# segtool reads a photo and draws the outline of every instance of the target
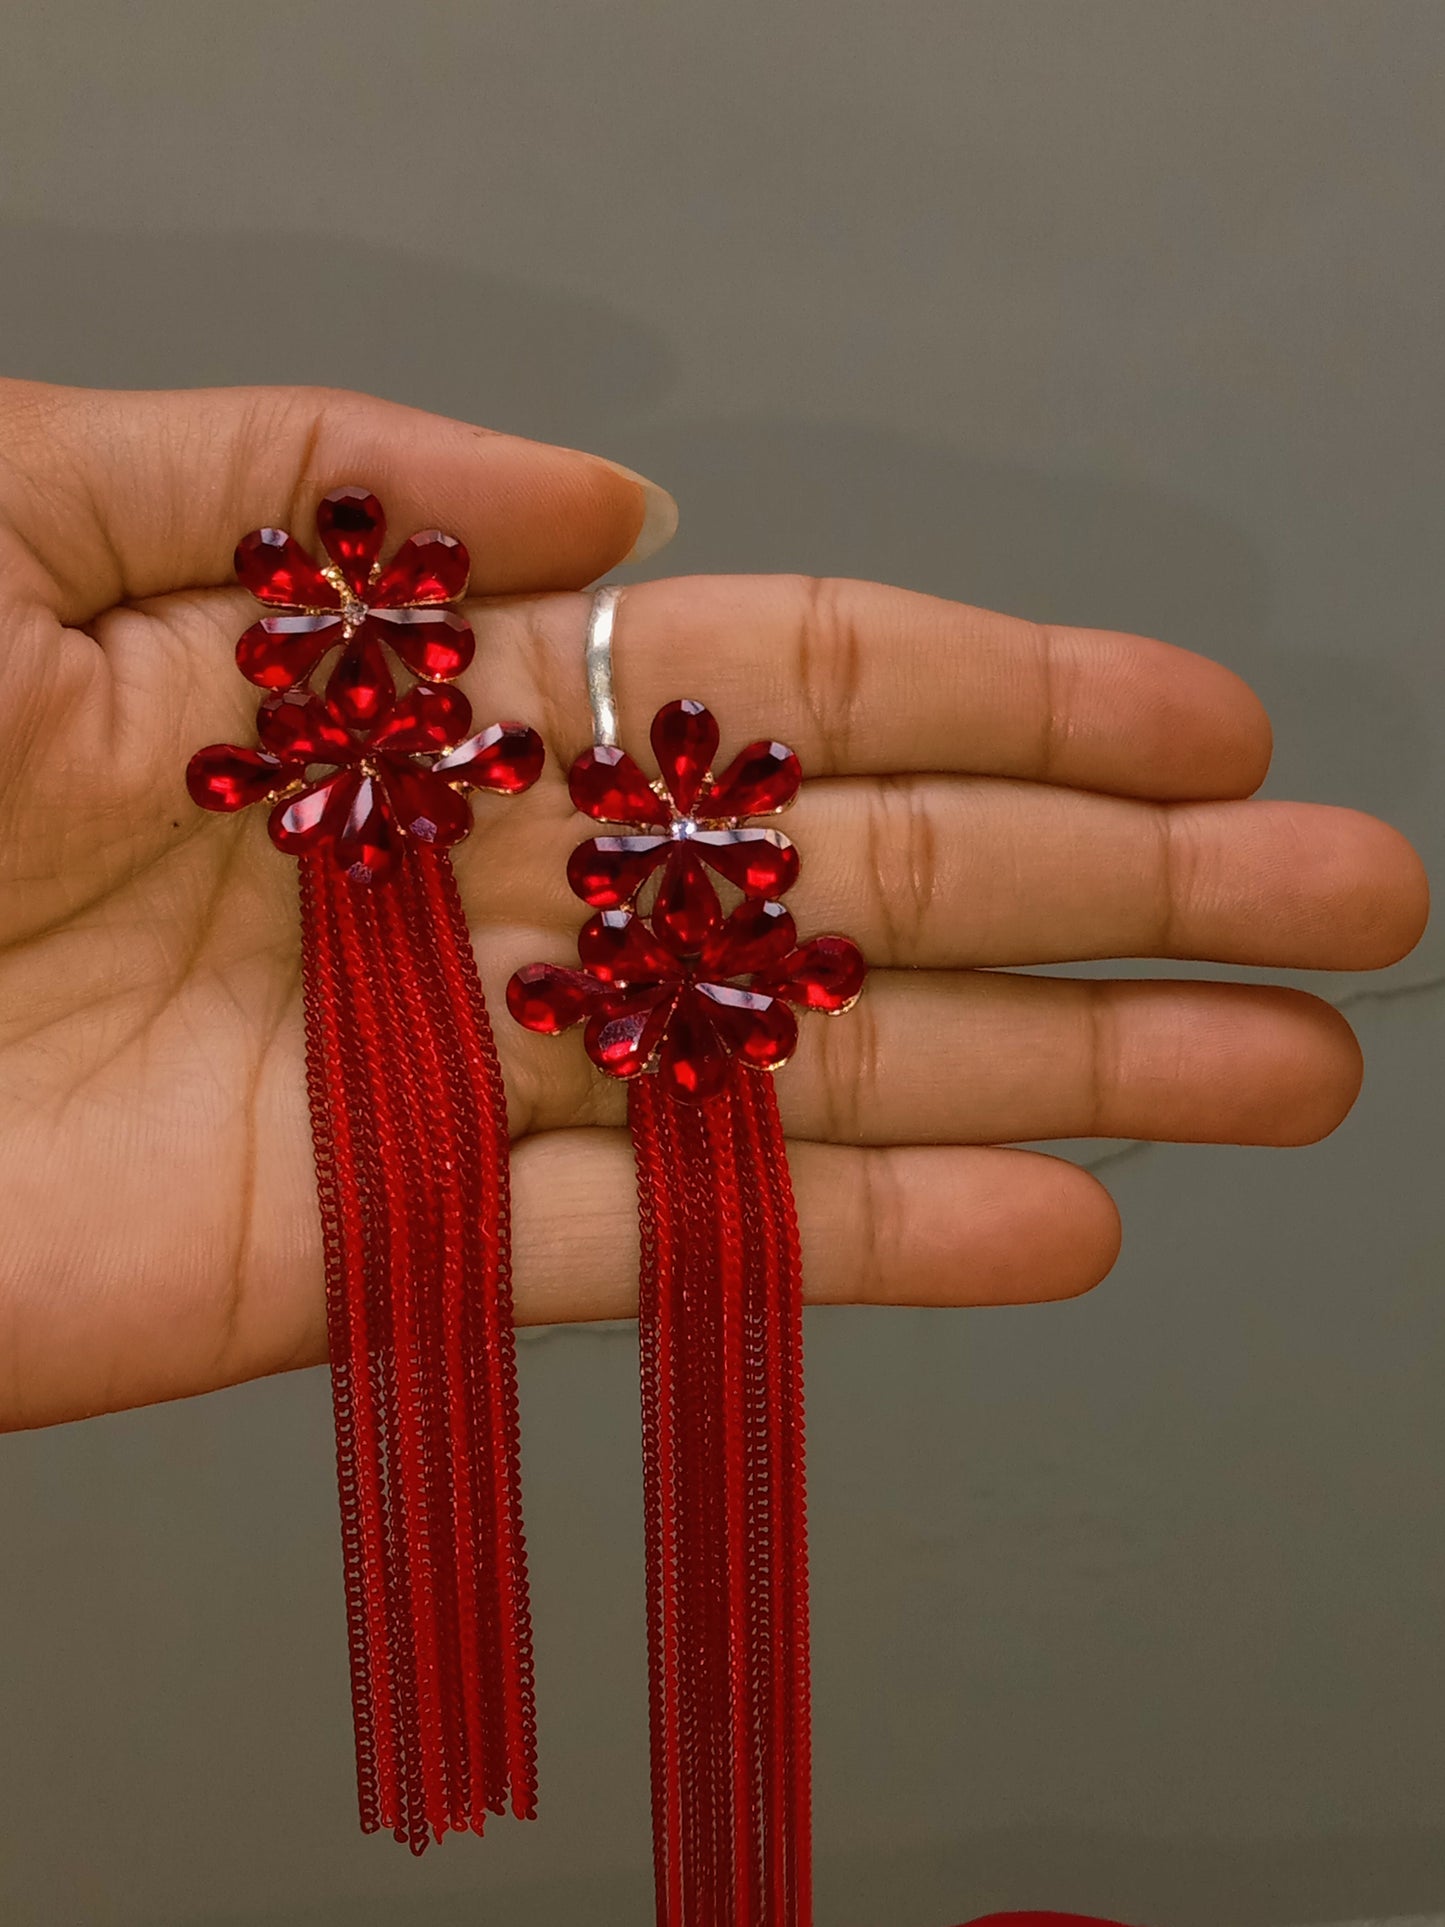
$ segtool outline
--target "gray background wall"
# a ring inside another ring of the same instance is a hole
[[[678,493],[684,528],[658,569],[797,567],[874,575],[1028,614],[1157,633],[1221,658],[1254,680],[1279,724],[1273,789],[1382,811],[1439,857],[1445,672],[1440,585],[1444,7],[1436,0],[726,0],[728,4],[85,0],[9,1],[0,30],[0,367],[100,385],[325,379],[612,453]],[[1445,938],[1381,981],[1327,980],[1359,1025],[1371,1065],[1364,1099],[1334,1141],[1305,1153],[1075,1146],[1109,1166],[1127,1221],[1127,1252],[1108,1286],[1067,1308],[986,1314],[842,1311],[811,1315],[821,1927],[934,1927],[1006,1903],[1091,1907],[1173,1927],[1424,1913],[1445,1907],[1445,1420],[1439,1120]],[[545,1821],[410,1859],[353,1831],[324,1377],[314,1374],[0,1444],[0,1916],[11,1923],[633,1926],[649,1916],[632,1343],[625,1328],[533,1337],[523,1358],[546,1758]]]

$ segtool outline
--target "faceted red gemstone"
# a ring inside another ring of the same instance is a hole
[[[476,641],[468,622],[453,610],[433,608],[372,609],[364,624],[378,639],[391,647],[414,675],[426,680],[447,682],[462,672],[472,661]]]
[[[527,965],[515,973],[507,985],[507,1001],[510,1014],[523,1026],[535,1032],[552,1035],[558,1034],[579,1022],[595,1008],[604,993],[597,980],[583,971],[546,963]]]
[[[678,958],[652,935],[645,920],[628,910],[601,910],[582,927],[577,940],[579,958],[586,967],[604,981],[628,985],[673,980],[683,974]]]
[[[697,832],[688,840],[701,858],[748,896],[775,897],[784,895],[796,881],[799,867],[796,849],[782,833],[761,827]]]
[[[352,738],[328,713],[318,696],[304,690],[273,694],[260,704],[257,715],[257,734],[265,747],[283,760],[305,765],[314,762],[337,764],[352,761],[356,752]]]
[[[719,929],[715,931],[703,947],[699,966],[701,974],[709,979],[751,975],[783,959],[797,943],[793,918],[781,902],[750,898],[737,905]]]
[[[510,795],[523,792],[536,782],[545,762],[545,750],[539,735],[528,726],[515,723],[493,724],[437,760],[434,769],[448,781]]]
[[[662,1085],[680,1098],[702,1101],[720,1094],[732,1076],[731,1062],[700,996],[690,988],[682,994],[661,1043],[657,1074]]]
[[[598,745],[583,751],[573,764],[567,784],[574,807],[593,819],[606,822],[666,825],[670,819],[668,809],[650,785],[640,766],[626,751],[614,746]]]
[[[679,813],[690,816],[699,791],[716,755],[719,738],[718,726],[710,711],[692,700],[670,702],[657,712],[651,728],[651,744],[660,770]]]
[[[570,887],[586,903],[595,908],[619,908],[630,903],[672,846],[668,838],[656,836],[592,838],[577,846],[568,861],[567,874]]]
[[[683,953],[697,952],[722,921],[721,908],[716,891],[688,842],[673,843],[664,868],[652,912],[653,929]]]
[[[856,944],[842,936],[826,935],[810,939],[759,978],[758,987],[799,1006],[833,1014],[847,1008],[860,994],[866,974],[866,964]]]
[[[438,530],[427,530],[408,537],[385,567],[367,599],[373,609],[451,602],[465,593],[469,575],[469,555],[461,541]]]
[[[369,736],[370,747],[405,755],[443,752],[462,742],[471,726],[471,704],[458,688],[420,682],[405,691]]]
[[[635,1076],[647,1066],[667,1030],[681,986],[649,986],[613,994],[604,1008],[590,1016],[584,1035],[584,1047],[591,1060],[608,1074],[621,1078]]]
[[[218,812],[231,813],[269,797],[297,772],[286,770],[277,756],[235,745],[217,744],[205,747],[192,756],[186,770],[187,789],[193,801],[203,808]]]
[[[244,676],[255,684],[270,689],[287,689],[304,681],[325,653],[344,636],[339,616],[302,614],[265,617],[246,630],[235,647],[236,661]]]
[[[723,1044],[750,1068],[768,1070],[778,1067],[792,1055],[798,1041],[797,1021],[791,1009],[777,997],[706,982],[698,985],[698,994],[707,1000],[708,1013]]]
[[[276,528],[262,528],[245,535],[235,550],[235,570],[240,583],[262,602],[298,609],[328,610],[340,607],[341,595],[291,535]]]
[[[472,826],[471,805],[441,777],[427,769],[395,757],[384,760],[382,777],[388,801],[400,827],[419,841],[447,848],[465,838]]]
[[[291,801],[280,804],[271,814],[268,825],[270,836],[278,848],[288,853],[299,855],[318,847],[329,839],[359,784],[359,780],[352,772],[344,771],[305,791]]]
[[[396,697],[395,683],[382,650],[365,625],[348,644],[331,672],[326,688],[327,706],[337,721],[352,729],[370,729],[391,709]]]
[[[707,819],[734,819],[774,813],[784,808],[795,799],[802,780],[801,764],[793,751],[778,742],[759,741],[747,746],[698,800],[697,815]]]
[[[376,495],[359,486],[345,486],[328,493],[317,506],[317,536],[354,594],[361,597],[368,583],[384,539],[386,527],[384,511]]]
[[[364,776],[358,781],[344,816],[339,820],[335,834],[334,854],[337,864],[355,883],[368,884],[385,880],[394,872],[400,860],[401,844],[398,830],[382,785]]]

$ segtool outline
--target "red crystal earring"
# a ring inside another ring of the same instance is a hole
[[[411,536],[384,562],[385,518],[375,495],[354,486],[331,492],[317,507],[320,565],[286,532],[266,527],[242,538],[236,574],[268,611],[239,640],[240,670],[261,689],[256,746],[212,745],[193,756],[186,777],[195,803],[223,813],[266,802],[272,842],[299,860],[307,1076],[323,1237],[360,1811],[364,1830],[390,1829],[417,1852],[448,1829],[481,1831],[487,1812],[534,1813],[536,1778],[530,1619],[520,1501],[517,1395],[511,1301],[506,1104],[485,1004],[448,850],[471,829],[470,787],[515,795],[537,781],[544,748],[531,728],[502,723],[472,734],[470,705],[452,681],[471,661],[475,639],[455,604],[466,590],[470,561],[461,542],[434,529]],[[321,692],[313,678],[338,650]]]
[[[595,597],[586,654],[596,742],[575,761],[569,780],[573,804],[589,818],[624,829],[582,842],[567,867],[572,888],[595,913],[578,934],[579,969],[536,963],[513,975],[508,1008],[526,1028],[550,1034],[583,1023],[585,1051],[599,1070],[627,1081],[643,1243],[639,1301],[655,1878],[659,1927],[809,1927],[811,1916],[808,1610],[799,1242],[786,1152],[772,1078],[797,1044],[797,1009],[841,1013],[861,994],[866,967],[855,944],[837,935],[800,942],[781,896],[798,876],[797,850],[781,832],[746,820],[776,814],[795,799],[802,773],[793,752],[777,742],[752,742],[715,776],[719,728],[699,703],[673,701],[656,714],[651,732],[656,782],[618,745],[610,659],[617,590]]]

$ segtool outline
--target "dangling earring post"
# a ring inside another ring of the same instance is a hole
[[[613,681],[612,642],[616,613],[622,594],[621,585],[605,585],[595,592],[590,610],[585,647],[585,674],[593,722],[594,744],[600,747],[617,747],[619,739]]]

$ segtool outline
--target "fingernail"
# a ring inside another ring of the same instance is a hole
[[[643,522],[631,549],[622,560],[626,563],[638,563],[648,560],[662,550],[676,533],[679,517],[678,505],[671,494],[641,474],[615,461],[599,457],[614,472],[636,483],[643,491],[645,503]]]

